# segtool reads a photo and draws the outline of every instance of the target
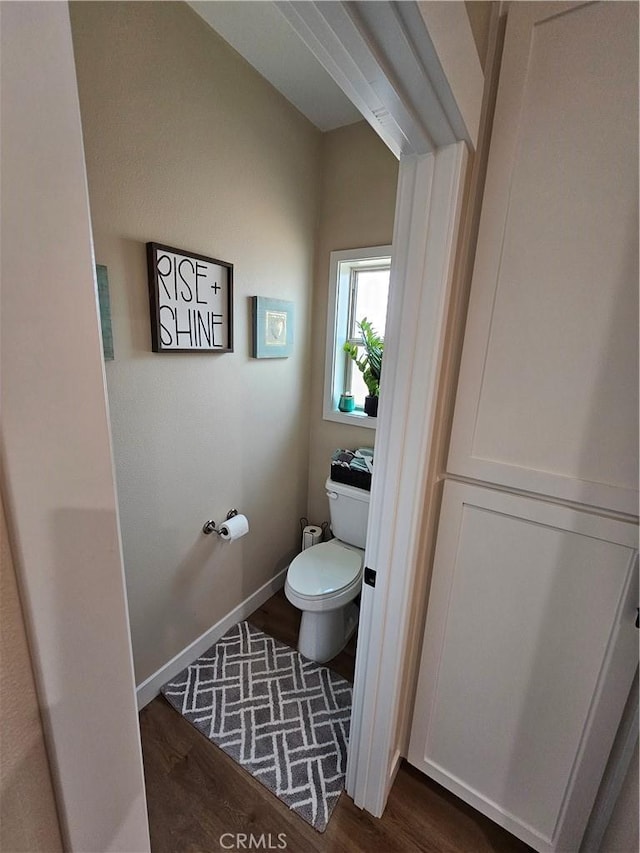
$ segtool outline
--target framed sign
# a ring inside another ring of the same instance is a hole
[[[286,358],[292,354],[293,348],[294,303],[282,300],[256,296],[252,298],[253,342],[252,358]]]
[[[147,250],[152,346],[153,352],[233,352],[233,264],[156,243],[147,243]]]

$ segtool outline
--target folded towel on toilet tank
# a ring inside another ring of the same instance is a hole
[[[374,452],[372,448],[360,448],[355,450],[338,449],[333,453],[331,461],[331,471],[330,478],[335,481],[354,486],[369,491],[371,487],[371,476],[373,469],[373,456]]]

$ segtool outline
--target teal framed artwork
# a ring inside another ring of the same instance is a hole
[[[252,298],[253,344],[251,356],[260,359],[269,358],[287,358],[293,353],[294,333],[294,303],[278,299],[256,296]]]
[[[111,314],[107,267],[97,263],[96,268],[97,285],[102,335],[103,353],[105,361],[114,360],[114,351]]]

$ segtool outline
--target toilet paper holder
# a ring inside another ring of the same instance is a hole
[[[221,531],[217,528],[215,520],[207,520],[203,526],[202,530],[204,534],[208,535],[214,532],[219,535],[221,535]],[[226,518],[227,521],[239,514],[237,509],[233,508],[228,511]]]

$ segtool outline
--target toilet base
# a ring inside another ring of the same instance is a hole
[[[337,655],[346,645],[357,627],[359,611],[355,604],[349,603],[344,607],[326,611],[303,611],[300,628],[298,643],[298,651],[306,658],[321,663],[327,662]]]

